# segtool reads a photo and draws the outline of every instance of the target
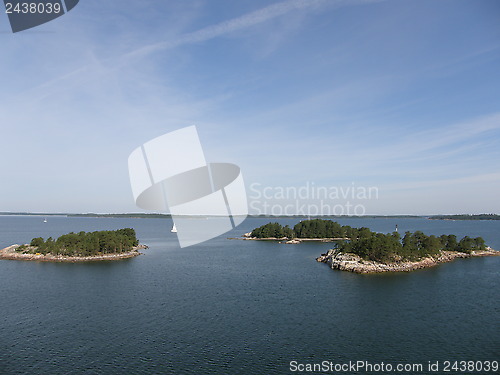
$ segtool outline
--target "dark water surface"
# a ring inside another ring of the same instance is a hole
[[[332,270],[314,260],[330,246],[316,243],[291,245],[252,241],[226,240],[227,236],[237,236],[269,221],[265,219],[248,219],[234,232],[197,246],[180,250],[169,219],[126,219],[49,217],[46,224],[41,217],[0,217],[0,248],[16,243],[24,243],[37,236],[56,237],[71,231],[87,231],[134,227],[141,241],[151,247],[142,256],[127,260],[84,264],[65,264],[0,260],[0,374],[290,374],[290,360],[302,363],[364,361],[392,363],[423,363],[448,360],[500,360],[500,256],[459,260],[430,269],[401,274],[359,275]],[[342,219],[339,223],[367,227],[377,231],[391,232],[397,222],[401,232],[419,229],[428,234],[482,235],[490,246],[500,250],[500,221],[437,221],[422,219]],[[282,223],[295,224],[298,219],[278,219]]]

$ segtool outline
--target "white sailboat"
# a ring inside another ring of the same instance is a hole
[[[44,217],[43,223],[47,223],[47,219],[45,218]]]
[[[172,228],[171,231],[173,233],[177,233],[177,229],[175,223],[174,223]]]

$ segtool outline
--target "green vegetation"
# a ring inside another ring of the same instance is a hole
[[[441,251],[449,251],[462,252],[470,254],[473,250],[486,250],[485,240],[481,237],[471,238],[467,236],[463,238],[458,242],[455,235],[428,236],[419,230],[413,233],[407,231],[402,239],[398,232],[387,234],[371,232],[363,236],[339,243],[336,247],[341,251],[347,253],[353,253],[358,255],[364,259],[386,263],[400,261],[414,261],[425,257],[434,256],[439,256]]]
[[[262,238],[291,238],[295,237],[295,233],[288,225],[282,226],[276,222],[274,223],[269,223],[253,230],[251,233],[251,237]]]
[[[130,228],[126,228],[113,231],[104,231],[71,233],[61,236],[55,240],[51,236],[46,240],[40,237],[32,239],[29,246],[23,245],[16,250],[24,253],[61,255],[68,256],[95,256],[104,254],[128,252],[139,243],[136,237],[135,229]]]
[[[470,253],[473,251],[486,249],[485,241],[482,237],[472,238],[467,236],[458,241],[455,235],[427,236],[422,231],[406,232],[403,238],[396,232],[386,234],[373,232],[367,228],[353,228],[349,226],[344,226],[329,220],[315,219],[300,222],[294,226],[293,230],[287,226],[283,227],[278,223],[269,223],[253,230],[250,236],[258,238],[267,238],[271,237],[292,239],[293,238],[336,238],[340,239],[336,246],[341,251],[347,253],[354,253],[364,259],[386,263],[405,260],[416,260],[429,256],[438,256],[442,250]]]
[[[465,214],[461,214],[459,215],[439,215],[431,216],[430,219],[443,220],[500,220],[500,215],[494,214],[479,214],[473,215]]]
[[[336,222],[330,220],[316,219],[311,220],[305,220],[300,222],[294,226],[293,230],[287,226],[282,226],[278,223],[269,223],[253,230],[251,234],[252,237],[261,238],[283,238],[285,237],[289,239],[296,238],[355,238],[371,232],[368,228],[353,228],[347,225],[346,226],[342,226]]]

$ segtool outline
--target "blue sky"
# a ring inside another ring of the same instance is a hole
[[[84,0],[68,14],[37,28],[12,35],[5,13],[0,15],[1,46],[0,124],[2,147],[0,197],[0,211],[73,212],[138,212],[131,193],[127,168],[127,156],[142,143],[173,130],[196,124],[208,161],[231,162],[241,166],[246,186],[299,187],[308,183],[328,187],[378,187],[378,198],[354,203],[364,204],[366,214],[500,213],[500,2],[493,0],[403,0],[369,1],[302,0],[292,1],[111,1]]]

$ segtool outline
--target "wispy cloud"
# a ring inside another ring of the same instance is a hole
[[[233,33],[237,31],[252,27],[299,10],[319,10],[327,7],[331,9],[346,6],[352,6],[358,4],[386,1],[386,0],[290,0],[276,3],[238,17],[205,27],[193,32],[181,34],[166,41],[157,42],[134,48],[129,52],[102,59],[94,55],[91,56],[91,61],[77,67],[72,70],[30,89],[31,93],[41,92],[45,94],[50,87],[60,86],[62,82],[87,75],[97,71],[102,75],[107,70],[116,70],[125,66],[133,61],[144,58],[153,53],[178,47],[185,45],[199,43]]]
[[[393,183],[378,186],[385,191],[410,190],[418,190],[423,188],[427,188],[447,186],[451,187],[462,186],[465,184],[480,184],[495,183],[496,187],[500,181],[500,173],[496,172],[494,173],[490,173],[470,175],[462,177],[442,179],[437,179],[421,181],[415,181],[399,183]]]
[[[275,4],[266,7],[239,17],[206,27],[196,31],[182,35],[172,41],[167,41],[151,44],[137,49],[127,54],[127,57],[134,57],[143,56],[156,51],[161,50],[168,49],[187,44],[197,43],[209,40],[239,30],[254,26],[277,17],[282,16],[294,10],[316,7],[321,4],[326,2],[326,0],[294,0],[292,1],[285,1]]]
[[[362,3],[379,2],[385,0],[352,0],[348,1],[342,0],[292,0],[280,2],[223,22],[203,28],[194,32],[184,34],[172,41],[168,41],[160,42],[141,47],[127,54],[123,57],[141,57],[157,51],[178,47],[183,45],[197,43],[205,41],[251,27],[298,10],[313,9],[318,9],[325,6],[332,7],[348,6]]]
[[[447,146],[451,146],[458,143],[470,140],[475,137],[482,135],[487,132],[500,129],[500,113],[496,113],[484,116],[449,126],[445,128],[441,128],[419,132],[420,133],[412,134],[413,139],[418,141],[418,145],[412,141],[413,148],[413,152],[421,153],[433,149],[441,149]],[[407,149],[408,144],[403,147]]]

